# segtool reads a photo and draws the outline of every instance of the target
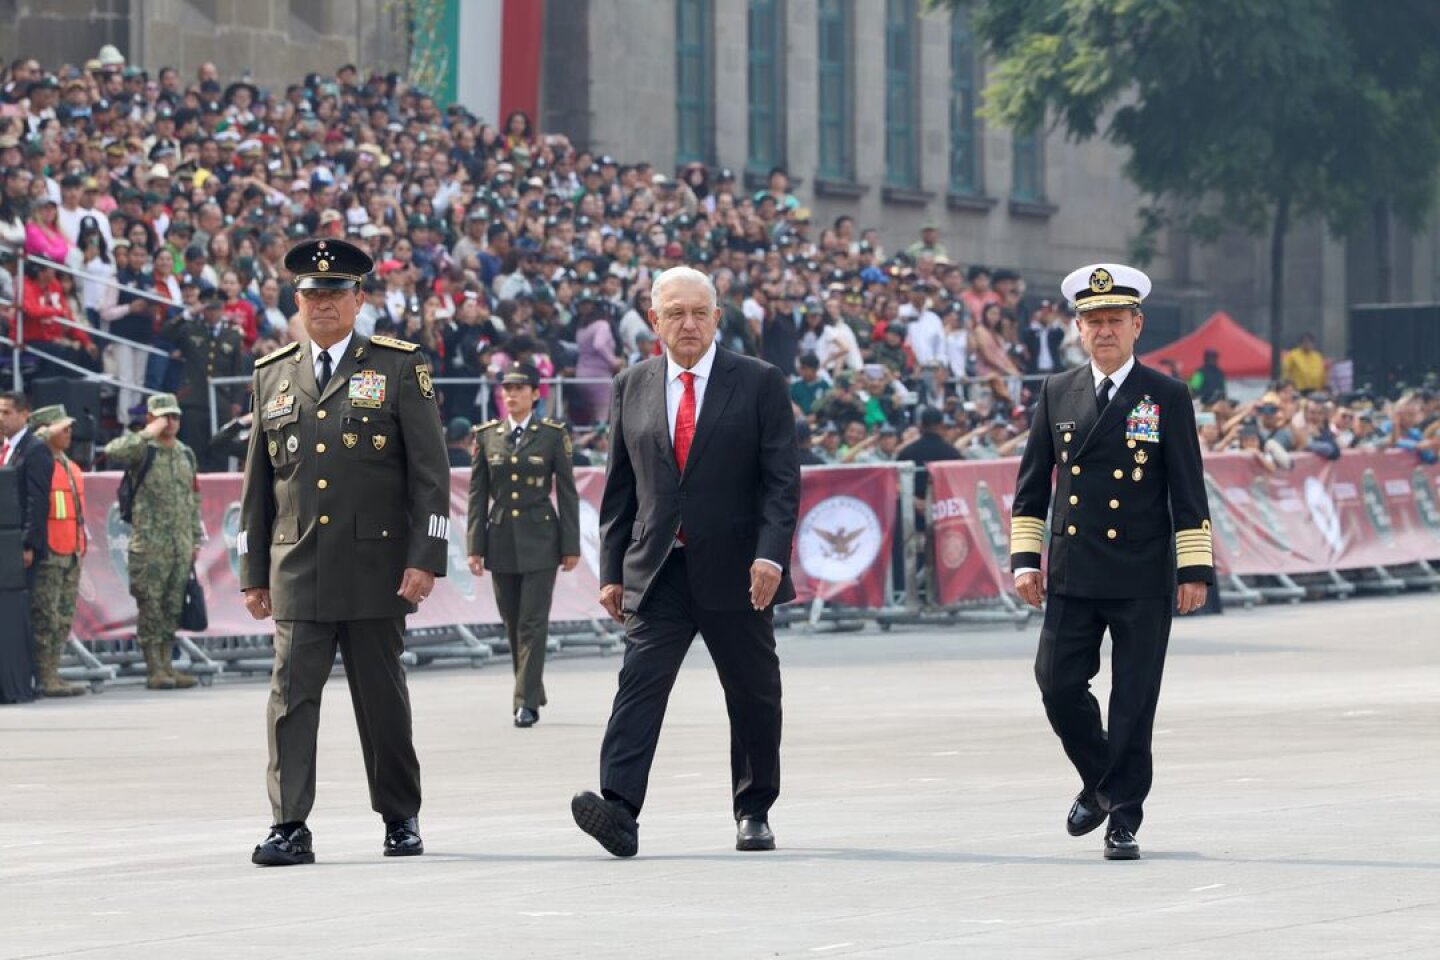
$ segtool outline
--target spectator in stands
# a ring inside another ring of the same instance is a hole
[[[31,215],[26,227],[25,251],[27,255],[42,257],[56,263],[64,264],[72,245],[58,225],[58,204],[46,194],[34,199]]]
[[[812,445],[812,452],[825,464],[835,464],[840,462],[840,428],[834,421],[825,421],[819,429],[820,437],[818,447]]]
[[[1227,386],[1225,376],[1219,365],[1219,352],[1214,349],[1205,349],[1202,364],[1188,380],[1191,392],[1205,405],[1212,404],[1226,395]]]
[[[981,265],[972,265],[967,272],[967,280],[968,286],[960,295],[968,316],[974,320],[981,318],[986,307],[993,303],[998,305],[1001,301],[1000,295],[991,288],[991,272],[988,267]]]
[[[1018,383],[1019,371],[1007,350],[1002,328],[1005,313],[997,301],[987,304],[979,315],[980,319],[973,330],[976,375],[987,382],[992,392],[1008,402],[1013,399],[1010,385]]]
[[[940,241],[938,224],[933,221],[927,221],[922,227],[920,233],[920,239],[907,248],[906,252],[913,260],[924,256],[934,260],[949,259],[945,245]]]
[[[822,465],[827,462],[814,450],[812,432],[810,425],[805,419],[798,419],[795,426],[799,466],[809,466]]]
[[[454,417],[447,423],[445,436],[450,468],[469,468],[472,464],[474,453],[474,438],[471,421],[464,417]]]
[[[847,373],[838,376],[834,379],[832,387],[813,411],[815,416],[823,421],[831,421],[839,425],[855,421],[865,422],[865,406],[854,390],[851,375]]]
[[[1296,389],[1303,393],[1324,388],[1327,384],[1326,361],[1323,355],[1316,347],[1314,335],[1308,332],[1301,335],[1295,348],[1285,353],[1282,362],[1282,376],[1293,383]]]
[[[797,411],[802,415],[809,415],[814,411],[816,406],[823,398],[828,388],[828,383],[819,376],[819,359],[813,354],[805,354],[798,359],[799,376],[790,384],[790,397]]]
[[[917,367],[924,367],[946,359],[946,334],[944,325],[939,316],[930,307],[930,295],[935,288],[929,281],[917,280],[911,284],[909,303],[902,307],[899,315],[907,322],[906,345]]]
[[[100,368],[98,348],[85,331],[72,325],[76,319],[54,268],[40,261],[28,261],[22,306],[24,325],[21,338],[25,343],[36,345],[48,356],[41,366],[42,376],[74,377],[83,373],[70,368],[74,366],[97,372]]]
[[[1424,428],[1425,402],[1419,391],[1408,391],[1395,401],[1388,435],[1390,445],[1395,448],[1414,452],[1421,463],[1434,464],[1440,457],[1440,432],[1433,428],[1428,431]]]
[[[1032,375],[1047,375],[1065,369],[1066,365],[1062,350],[1065,334],[1065,316],[1047,299],[1029,317],[1023,325],[1023,334],[1027,360],[1025,373]]]

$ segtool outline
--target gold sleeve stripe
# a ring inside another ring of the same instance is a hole
[[[1209,539],[1211,536],[1211,531],[1207,528],[1193,528],[1191,529],[1179,530],[1175,533],[1177,537],[1195,536]]]
[[[1011,553],[1041,553],[1044,549],[1045,520],[1041,518],[1015,515],[1012,519],[1011,536]]]
[[[1177,563],[1178,567],[1201,566],[1213,566],[1213,554],[1209,551],[1182,551],[1177,553]]]

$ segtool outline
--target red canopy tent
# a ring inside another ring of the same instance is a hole
[[[1141,361],[1146,365],[1163,369],[1160,361],[1173,361],[1183,376],[1187,376],[1203,365],[1204,353],[1207,349],[1217,350],[1220,368],[1228,378],[1253,378],[1264,379],[1270,377],[1271,349],[1269,342],[1246,330],[1222,310],[1210,316],[1204,324],[1186,336],[1142,356]]]

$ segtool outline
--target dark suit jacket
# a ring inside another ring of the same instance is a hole
[[[1047,513],[1050,520],[1048,590],[1054,594],[1111,599],[1169,596],[1178,582],[1213,582],[1212,544],[1204,475],[1191,398],[1185,384],[1137,363],[1099,417],[1090,364],[1047,378],[1041,390],[1021,466],[1012,512],[1011,568],[1040,567]],[[1158,428],[1151,431],[1142,415],[1158,404]],[[1057,467],[1054,502],[1051,506],[1051,476]]]
[[[1061,350],[1066,330],[1059,326],[1048,326],[1038,331],[1028,324],[1022,329],[1021,336],[1028,353],[1027,373],[1039,373],[1040,344],[1042,335],[1046,338],[1050,355],[1057,369],[1063,366]]]
[[[683,524],[692,598],[702,609],[749,609],[750,566],[758,557],[776,562],[784,571],[774,602],[784,604],[795,597],[788,570],[799,503],[800,480],[794,427],[785,376],[772,365],[718,347],[683,476],[677,467],[667,419],[665,356],[654,357],[622,372],[614,381],[611,418],[612,443],[602,504],[601,583],[624,585],[624,608],[638,611]]]
[[[54,465],[53,455],[48,445],[34,434],[34,430],[27,430],[12,455],[10,463],[20,474],[21,502],[21,518],[23,533],[23,545],[34,550],[34,560],[36,564],[48,554],[48,504]]]

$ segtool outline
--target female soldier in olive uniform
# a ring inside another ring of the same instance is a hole
[[[487,568],[492,572],[496,599],[512,655],[515,680],[513,703],[515,726],[528,728],[538,721],[538,708],[546,704],[542,678],[548,633],[548,622],[557,567],[571,571],[579,560],[579,509],[571,456],[571,443],[563,423],[532,417],[539,386],[539,373],[532,365],[515,362],[503,376],[502,389],[508,416],[477,427],[468,509],[468,547],[470,572],[479,578]],[[556,494],[556,507],[550,503],[552,477]]]

